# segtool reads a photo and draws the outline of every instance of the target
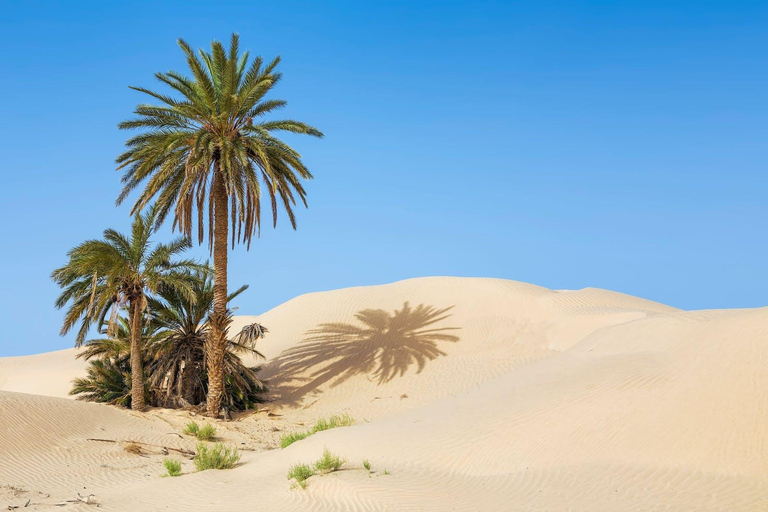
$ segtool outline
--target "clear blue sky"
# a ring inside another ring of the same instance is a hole
[[[290,103],[284,114],[316,125],[326,133],[325,140],[291,139],[317,178],[309,184],[310,209],[301,212],[296,233],[283,220],[276,231],[267,229],[248,253],[240,246],[231,256],[230,283],[252,285],[239,301],[240,313],[258,314],[301,293],[429,275],[486,276],[520,280],[554,288],[604,287],[689,309],[768,306],[766,259],[768,248],[768,3],[747,1],[527,2],[249,2],[3,2],[0,24],[2,114],[0,118],[2,270],[0,357],[70,347],[73,339],[58,337],[61,315],[52,305],[59,290],[48,279],[69,248],[109,227],[128,228],[128,207],[113,206],[121,185],[113,162],[127,135],[115,128],[143,98],[127,85],[155,86],[152,73],[185,67],[175,40],[181,36],[197,47],[239,32],[244,47],[267,57],[282,55],[284,78],[276,92]]]

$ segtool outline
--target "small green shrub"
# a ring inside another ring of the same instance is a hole
[[[199,440],[204,441],[208,441],[214,438],[216,433],[216,429],[212,424],[207,424],[202,427],[197,431],[196,436]]]
[[[293,433],[281,436],[281,448],[284,448],[295,442],[303,439],[311,435],[312,432],[305,432],[301,433]]]
[[[385,475],[390,475],[391,473],[387,470],[385,469],[382,474]]]
[[[337,470],[347,461],[332,453],[325,447],[322,457],[311,466],[307,464],[295,464],[290,468],[287,476],[289,480],[293,479],[297,480],[294,486],[298,486],[305,490],[307,484],[307,480],[312,476],[316,474],[326,474]],[[370,469],[370,464],[366,467]]]
[[[306,480],[315,474],[314,473],[313,468],[306,464],[294,464],[289,470],[287,477],[289,479],[295,479],[298,486],[299,486],[303,489],[306,488]]]
[[[313,430],[313,433],[322,431],[334,428],[346,426],[350,426],[354,424],[354,420],[346,413],[343,415],[337,415],[331,416],[328,420],[322,419],[318,420]]]
[[[186,426],[183,432],[183,433],[187,435],[191,435],[197,437],[200,428],[198,424],[196,422],[192,421],[186,425]]]
[[[345,461],[338,456],[333,454],[325,447],[322,457],[319,460],[315,462],[314,467],[317,472],[322,474],[337,471]]]
[[[363,466],[370,474],[371,470],[371,465],[370,463],[366,458],[363,462]]]
[[[194,436],[198,439],[204,441],[208,441],[214,438],[216,433],[216,428],[209,423],[202,427],[201,427],[195,422],[191,420],[186,426],[183,432],[185,434]]]
[[[305,432],[286,434],[281,437],[281,448],[285,448],[295,442],[306,438],[317,432],[323,431],[339,427],[350,426],[354,424],[354,420],[346,413],[342,415],[334,415],[327,419],[319,419],[313,428]]]
[[[220,443],[216,443],[212,445],[204,443],[198,443],[197,448],[197,453],[193,460],[198,471],[202,471],[210,469],[229,469],[235,466],[241,457],[236,448],[232,447],[227,447]]]
[[[169,458],[165,458],[163,462],[166,469],[169,475],[167,476],[176,477],[181,475],[181,462],[177,460]]]

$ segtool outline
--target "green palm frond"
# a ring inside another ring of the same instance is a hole
[[[139,104],[134,111],[134,117],[119,124],[120,129],[136,130],[140,132],[126,141],[126,151],[117,158],[118,169],[122,171],[123,188],[117,200],[119,205],[135,190],[142,186],[132,211],[137,212],[154,202],[154,223],[160,224],[173,212],[174,224],[188,238],[192,238],[195,224],[198,242],[202,243],[206,229],[204,218],[210,217],[215,169],[219,169],[230,203],[232,243],[244,241],[248,246],[261,227],[262,192],[267,194],[274,226],[277,222],[278,205],[284,209],[292,226],[296,227],[294,208],[299,200],[306,207],[306,193],[300,179],[311,179],[312,175],[302,161],[300,154],[274,134],[284,132],[322,137],[322,132],[306,123],[293,120],[274,120],[265,118],[287,104],[281,99],[265,99],[282,77],[276,69],[280,61],[279,56],[266,65],[260,56],[249,61],[249,52],[239,53],[239,37],[235,34],[231,38],[228,50],[219,42],[212,43],[210,51],[195,51],[183,39],[178,42],[186,58],[190,77],[174,72],[156,73],[157,80],[172,90],[170,94],[157,92],[144,87],[131,87],[160,104]]]
[[[87,401],[105,403],[127,407],[131,406],[131,377],[129,361],[125,358],[114,360],[106,358],[92,360],[87,369],[86,377],[75,379],[69,395],[77,395],[77,399]]]
[[[52,279],[63,289],[55,304],[58,309],[66,309],[61,334],[65,335],[79,323],[75,346],[81,346],[92,327],[99,327],[106,321],[109,326],[108,333],[116,327],[117,313],[134,300],[145,304],[147,294],[155,291],[164,286],[176,289],[191,299],[194,295],[189,279],[190,272],[201,267],[197,262],[190,260],[173,260],[172,258],[190,246],[188,239],[177,239],[168,244],[159,243],[151,247],[151,237],[155,232],[154,220],[156,213],[154,208],[143,214],[136,214],[129,237],[110,229],[104,231],[103,239],[86,241],[69,251],[67,264],[52,273]]]

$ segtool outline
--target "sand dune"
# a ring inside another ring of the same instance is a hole
[[[67,397],[73,378],[84,375],[87,363],[81,359],[76,359],[77,350],[73,348],[58,351],[29,356],[8,357],[0,358],[0,390],[13,391],[57,397]]]
[[[223,440],[243,448],[243,464],[231,471],[211,471],[161,479],[163,455],[149,451],[142,456],[126,453],[123,444],[87,441],[95,437],[193,449],[191,440],[177,435],[190,413],[154,409],[144,416],[106,406],[6,391],[65,396],[69,381],[83,371],[70,350],[0,361],[0,504],[19,505],[31,498],[33,511],[84,492],[96,494],[105,510],[317,510],[638,510],[768,510],[768,309],[688,312],[606,290],[557,291],[500,279],[439,278],[413,279],[383,286],[353,288],[300,296],[258,317],[237,317],[238,325],[258,320],[271,330],[259,349],[267,356],[263,370],[277,399],[263,412],[218,425]],[[292,490],[286,476],[290,464],[317,459],[325,446],[348,459],[344,471],[310,478],[307,490]],[[274,449],[282,432],[302,429],[318,417],[347,411],[359,424],[319,433],[284,449]],[[364,458],[374,466],[372,476],[360,466]]]

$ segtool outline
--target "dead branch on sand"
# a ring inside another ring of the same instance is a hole
[[[73,503],[81,503],[89,505],[95,505],[96,507],[100,507],[100,504],[93,494],[86,496],[82,496],[78,491],[77,498],[72,500],[67,500],[63,502],[57,503],[54,505],[58,507],[66,506]]]
[[[194,451],[183,449],[170,447],[149,443],[142,442],[133,440],[125,440],[121,441],[111,439],[89,438],[85,440],[89,441],[106,442],[118,444],[125,443],[130,443],[162,449],[164,455],[169,451],[173,451],[179,453],[183,455],[192,456],[192,457],[196,455]]]

